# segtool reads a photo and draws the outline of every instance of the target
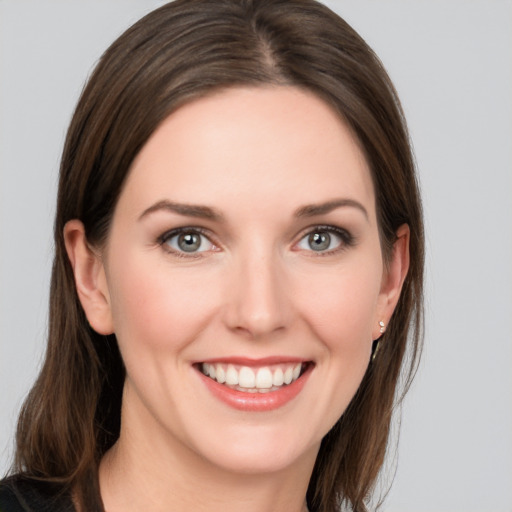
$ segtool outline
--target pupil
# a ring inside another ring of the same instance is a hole
[[[323,232],[325,233],[314,233],[309,236],[309,243],[311,248],[315,251],[320,251],[325,250],[329,247],[330,243],[330,234]]]
[[[201,243],[200,236],[194,233],[187,233],[180,235],[178,242],[179,248],[186,252],[194,252],[199,248]]]

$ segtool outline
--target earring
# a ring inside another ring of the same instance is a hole
[[[372,348],[372,354],[371,361],[373,362],[378,352],[379,351],[381,338],[376,339],[378,340],[374,340]],[[380,331],[381,335],[385,333],[386,329],[385,323],[383,321],[379,321]]]
[[[380,346],[380,338],[373,342],[372,349],[371,361],[372,363],[375,359],[379,350]]]

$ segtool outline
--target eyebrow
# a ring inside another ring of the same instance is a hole
[[[323,203],[306,205],[296,210],[295,215],[297,217],[311,217],[326,214],[338,208],[345,207],[351,207],[360,210],[364,215],[367,220],[369,220],[369,216],[365,207],[359,202],[355,200],[346,198],[341,198],[328,201]]]
[[[216,221],[222,221],[224,217],[222,214],[213,208],[201,205],[186,204],[173,202],[166,200],[162,200],[147,208],[139,217],[139,221],[148,215],[157,211],[167,211],[181,215],[186,216],[206,219]]]
[[[139,216],[139,220],[157,211],[167,211],[181,215],[186,216],[206,219],[219,222],[224,220],[224,216],[217,210],[208,206],[178,203],[166,200],[161,200],[149,207]],[[351,207],[360,210],[368,221],[369,217],[365,207],[359,202],[352,199],[344,198],[331,200],[323,203],[306,205],[299,208],[295,211],[294,216],[298,218],[307,217],[311,217],[326,214],[338,208],[345,207]]]

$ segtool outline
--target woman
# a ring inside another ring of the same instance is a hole
[[[406,128],[396,93],[375,55],[346,23],[322,5],[308,0],[231,1],[179,0],[150,13],[121,36],[104,54],[82,95],[70,126],[62,160],[55,228],[56,252],[52,277],[49,338],[45,365],[21,412],[17,436],[16,473],[2,484],[0,504],[6,510],[183,510],[335,511],[343,504],[364,512],[385,454],[396,387],[407,347],[411,356],[404,370],[407,384],[416,366],[421,333],[423,250],[421,208]]]

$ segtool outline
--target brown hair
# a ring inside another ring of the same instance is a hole
[[[32,477],[48,481],[65,491],[73,490],[83,510],[102,510],[97,474],[99,460],[118,438],[124,370],[114,335],[103,337],[90,328],[76,294],[72,270],[64,248],[63,229],[66,222],[77,217],[83,222],[89,243],[100,246],[105,242],[116,203],[134,158],[162,120],[186,102],[219,89],[239,85],[291,85],[309,90],[327,102],[350,126],[365,152],[373,177],[384,258],[389,256],[397,228],[406,222],[410,228],[410,270],[377,358],[370,364],[359,389],[345,413],[322,442],[306,498],[311,511],[335,512],[343,503],[358,512],[365,511],[385,454],[396,391],[407,346],[411,349],[404,372],[406,389],[416,369],[422,332],[423,230],[420,200],[407,130],[397,95],[377,56],[348,24],[323,5],[312,0],[178,0],[153,11],[126,31],[103,55],[82,94],[68,132],[62,158],[55,228],[55,256],[51,282],[49,336],[44,366],[23,407],[18,424],[16,469]]]

